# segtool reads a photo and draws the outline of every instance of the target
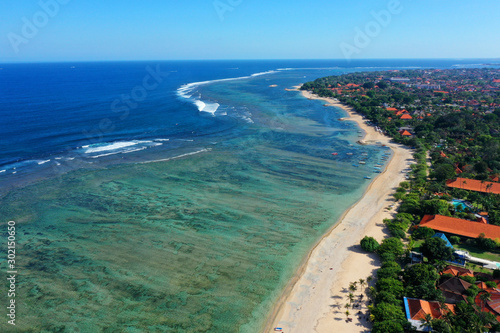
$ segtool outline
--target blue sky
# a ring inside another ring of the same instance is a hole
[[[352,58],[500,58],[500,0],[484,0],[480,2],[437,0],[351,0],[347,1],[329,0],[304,1],[288,0],[107,0],[3,0],[0,4],[0,62],[128,60],[211,59],[335,59],[348,56]],[[377,22],[372,13],[389,12],[390,16],[387,22]],[[52,11],[42,8],[41,3],[51,4]],[[371,36],[363,36],[368,28]],[[388,8],[397,8],[391,14]]]

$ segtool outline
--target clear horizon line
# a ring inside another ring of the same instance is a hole
[[[353,61],[386,60],[454,60],[458,61],[471,60],[475,60],[500,61],[500,57],[494,58],[448,58],[442,57],[444,58],[359,58],[347,60],[343,58],[265,58],[254,58],[250,59],[238,58],[203,59],[149,59],[121,60],[117,59],[111,60],[61,60],[19,61],[0,61],[0,64],[26,64],[49,63],[89,63],[112,62],[164,62],[171,61],[175,62],[190,61],[264,61],[342,61],[349,62]]]

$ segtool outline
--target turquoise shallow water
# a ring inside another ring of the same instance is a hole
[[[321,101],[309,101],[296,92],[288,92],[282,89],[304,81],[304,73],[291,72],[242,80],[216,83],[199,88],[203,95],[221,104],[219,112],[237,111],[246,126],[235,135],[199,143],[200,148],[210,148],[205,152],[169,161],[143,164],[131,163],[77,170],[11,192],[1,199],[0,215],[17,222],[19,274],[18,289],[18,331],[33,332],[258,332],[270,308],[310,247],[363,192],[368,183],[363,177],[371,174],[371,167],[378,162],[384,148],[357,145],[357,126],[336,120],[344,115],[341,110],[323,107]],[[352,167],[361,158],[367,160],[367,165]],[[10,331],[3,320],[0,331]],[[5,295],[0,295],[0,303],[5,304]]]

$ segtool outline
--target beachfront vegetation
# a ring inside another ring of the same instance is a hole
[[[372,237],[366,236],[361,240],[360,244],[363,250],[369,252],[375,252],[379,247],[379,242]]]
[[[452,259],[452,249],[429,228],[416,227],[425,215],[441,215],[476,221],[480,218],[486,218],[489,224],[500,225],[500,194],[493,193],[491,182],[498,182],[500,177],[500,69],[484,68],[478,69],[422,70],[353,73],[323,78],[304,84],[301,89],[309,90],[322,97],[332,97],[353,108],[380,130],[398,142],[414,148],[415,164],[411,166],[408,182],[403,182],[393,195],[399,203],[398,213],[392,218],[383,221],[392,237],[386,239],[377,247],[373,239],[364,237],[361,248],[369,252],[377,251],[383,265],[377,272],[378,281],[371,291],[373,332],[399,332],[410,331],[402,309],[402,296],[442,302],[444,298],[438,285],[453,277],[449,274],[438,274],[445,266],[444,261]],[[448,311],[439,320],[427,316],[421,323],[437,332],[481,332],[498,330],[498,323],[493,314],[482,311],[488,294],[475,285],[475,281],[487,281],[489,289],[497,286],[492,277],[500,278],[500,271],[494,271],[492,276],[480,269],[482,275],[458,277],[472,284],[466,292],[467,299],[456,304],[455,313]],[[500,261],[500,240],[487,238],[485,234],[472,238],[450,235],[449,240],[458,249],[467,249],[474,256]],[[423,263],[412,264],[409,259],[410,251],[417,246],[425,258]],[[467,181],[480,183],[478,190],[468,190]],[[461,180],[460,186],[449,186],[458,176]],[[451,202],[460,198],[461,202]]]

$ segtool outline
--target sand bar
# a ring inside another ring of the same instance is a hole
[[[347,290],[350,282],[368,278],[380,266],[376,256],[364,253],[359,246],[359,242],[366,234],[380,240],[387,236],[382,220],[390,217],[395,211],[386,208],[395,202],[391,195],[405,176],[403,172],[412,162],[412,151],[403,146],[392,142],[390,138],[376,131],[374,127],[367,125],[362,117],[350,108],[331,98],[319,98],[309,92],[301,92],[306,98],[325,100],[329,105],[339,107],[346,111],[350,117],[345,119],[356,121],[366,134],[362,142],[367,144],[376,143],[384,144],[391,148],[393,155],[383,171],[372,182],[361,199],[342,215],[338,223],[334,226],[320,239],[307,256],[296,275],[285,289],[282,296],[277,302],[265,325],[264,332],[273,332],[274,327],[282,327],[284,333],[368,332],[372,324],[365,319],[368,313],[365,303],[358,309],[349,309],[353,322],[346,322],[345,309]],[[360,320],[356,314],[359,310],[364,314]]]

